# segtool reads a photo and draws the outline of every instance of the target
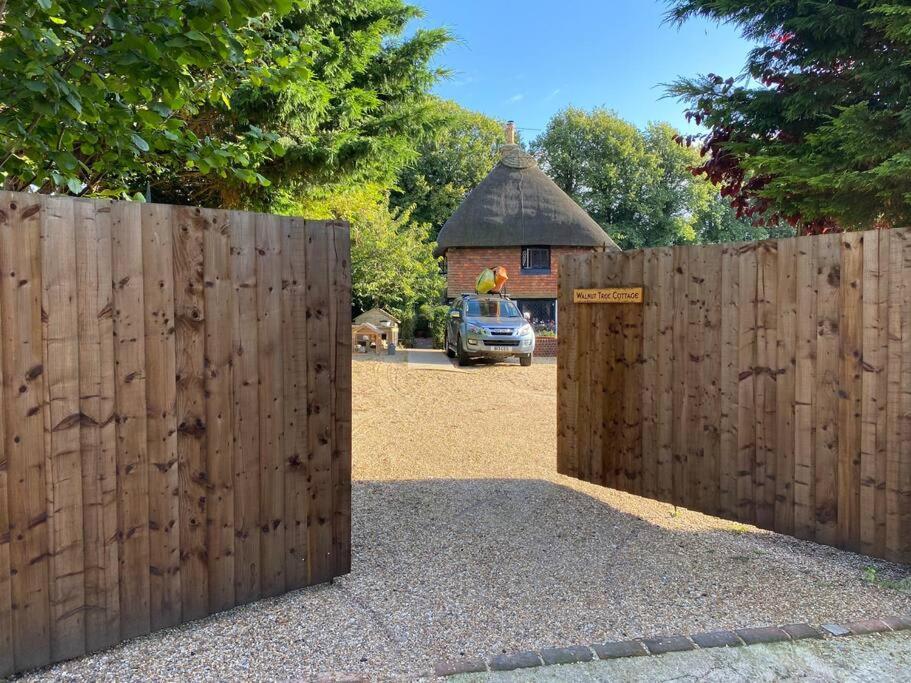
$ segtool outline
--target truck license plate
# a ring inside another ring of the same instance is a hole
[[[495,351],[502,352],[507,352],[512,350],[512,347],[506,346],[494,346],[491,348]]]

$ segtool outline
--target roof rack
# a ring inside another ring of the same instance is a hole
[[[481,297],[479,296],[498,297],[504,299],[511,300],[507,293],[503,292],[489,292],[485,294],[480,294],[476,292],[463,292],[459,297],[464,299],[475,296]]]

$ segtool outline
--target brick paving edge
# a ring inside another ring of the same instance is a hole
[[[804,623],[716,631],[685,636],[663,636],[585,645],[576,645],[507,654],[503,653],[484,659],[479,658],[459,659],[439,662],[434,666],[433,676],[439,678],[463,674],[494,672],[642,656],[653,656],[666,653],[723,647],[737,647],[768,643],[795,641],[805,639],[826,639],[911,630],[911,615],[906,616],[862,620],[841,624],[826,624],[815,626]]]

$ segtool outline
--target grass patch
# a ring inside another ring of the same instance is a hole
[[[911,594],[911,576],[896,580],[879,576],[878,571],[875,567],[867,566],[863,572],[865,581],[870,584],[878,587],[902,592]]]

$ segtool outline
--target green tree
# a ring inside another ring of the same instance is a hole
[[[302,202],[285,201],[279,205],[283,212],[317,218],[347,220],[351,226],[351,248],[353,303],[356,312],[363,312],[377,305],[396,315],[407,327],[423,308],[433,316],[432,308],[441,301],[445,283],[440,271],[439,259],[433,255],[433,244],[426,240],[428,226],[413,219],[409,212],[390,208],[387,192],[375,185],[349,189],[346,193],[316,200],[307,199]]]
[[[324,193],[364,181],[392,183],[401,167],[415,156],[413,139],[425,126],[428,88],[443,73],[428,66],[430,58],[449,37],[444,30],[421,30],[402,40],[403,27],[420,12],[402,0],[239,0],[10,0],[0,11],[0,178],[6,188],[90,194],[119,194],[152,185],[156,200],[224,206],[269,208],[279,191],[303,194],[319,186]]]
[[[502,123],[479,113],[467,110],[450,101],[435,99],[428,125],[428,131],[420,140],[417,150],[417,159],[402,170],[391,198],[392,205],[400,209],[411,209],[413,219],[431,226],[430,239],[435,240],[440,228],[456,210],[464,198],[494,167],[498,159],[498,146],[506,141]]]
[[[911,34],[911,5],[893,0],[673,0],[670,18],[681,23],[694,15],[740,26],[744,35],[759,44],[748,56],[744,81],[713,75],[679,79],[669,90],[689,104],[691,117],[711,130],[701,141],[708,153],[698,171],[719,185],[741,216],[787,218],[807,233],[835,228],[866,228],[876,225],[904,225],[911,221]]]
[[[645,231],[654,224],[651,187],[657,182],[661,174],[657,158],[648,151],[645,138],[634,126],[607,110],[599,108],[589,112],[574,108],[569,108],[553,116],[543,133],[533,142],[531,148],[542,168],[561,188],[575,200],[624,248],[633,248],[658,241],[648,239]]]
[[[286,44],[273,45],[267,38],[268,28],[291,11],[306,4],[303,0],[262,0],[191,2],[184,0],[8,0],[0,5],[0,180],[5,189],[88,194],[124,192],[135,176],[171,166],[175,158],[201,171],[226,175],[236,169],[249,181],[264,182],[260,177],[239,170],[276,151],[274,138],[251,126],[228,135],[198,135],[186,123],[185,118],[214,103],[226,103],[240,82],[257,82],[267,89],[300,73],[303,52]]]
[[[531,145],[543,168],[558,185],[582,206],[610,235],[624,249],[673,245],[697,240],[699,223],[705,213],[714,209],[719,195],[714,187],[703,179],[694,177],[691,168],[701,160],[697,151],[677,144],[679,133],[666,123],[650,124],[643,132],[604,108],[588,112],[571,108],[554,116],[543,133]]]
[[[427,91],[446,72],[429,66],[431,58],[451,39],[445,30],[418,30],[403,39],[406,24],[422,14],[419,9],[400,0],[319,0],[287,15],[267,33],[268,41],[302,57],[297,76],[272,89],[247,81],[231,96],[230,107],[215,102],[190,120],[191,127],[234,134],[252,127],[276,135],[283,149],[280,157],[262,158],[252,168],[272,183],[269,187],[252,188],[232,178],[203,177],[192,173],[159,178],[156,192],[179,202],[250,208],[270,209],[282,193],[325,200],[366,184],[391,188],[403,166],[417,158],[417,141],[433,123],[434,105]]]
[[[739,242],[776,238],[793,237],[796,233],[795,229],[786,222],[780,222],[767,225],[756,225],[752,219],[737,216],[736,210],[724,199],[716,194],[695,218],[694,227],[697,243],[704,244]]]

